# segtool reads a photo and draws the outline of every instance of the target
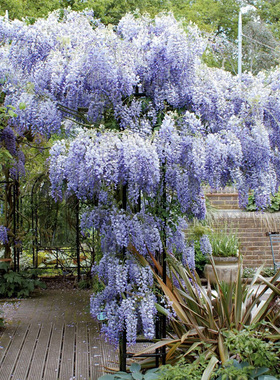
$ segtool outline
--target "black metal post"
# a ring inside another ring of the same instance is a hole
[[[31,215],[32,219],[31,223],[32,229],[32,245],[33,263],[33,267],[36,268],[38,267],[38,202],[37,195],[35,199],[34,198],[34,191],[36,186],[38,182],[44,176],[42,173],[35,181],[32,187],[31,194]],[[34,224],[34,220],[35,218],[35,222]]]
[[[163,241],[163,248],[162,259],[163,277],[163,281],[165,285],[166,283],[166,275],[167,277],[166,270],[166,245],[167,240],[166,236],[167,220],[166,216],[164,216],[164,220]],[[166,210],[167,200],[166,178],[166,159],[163,165],[162,171],[163,173],[163,198],[162,196],[163,209]],[[161,338],[166,338],[166,333],[167,323],[166,316],[162,314],[161,319]],[[162,365],[166,364],[166,346],[161,347],[162,361]]]
[[[19,242],[17,240],[17,235],[19,224],[19,199],[18,201],[19,195],[19,184],[17,180],[15,180],[13,186],[13,225],[14,243],[13,247],[14,265],[14,269],[15,271],[19,271],[19,250],[18,246]]]
[[[16,221],[16,185],[14,181],[13,188],[13,232],[14,236],[13,241],[13,247],[14,265],[14,269],[16,272],[17,268],[17,260],[16,243],[16,234],[17,230]]]
[[[20,207],[19,190],[19,183],[20,182],[16,181],[16,219],[17,231],[20,227]],[[21,270],[20,269],[20,246],[22,243],[18,241],[17,244],[16,250],[17,258],[17,271]]]
[[[119,343],[119,365],[120,371],[122,371],[126,372],[127,356],[127,346],[126,329],[123,330],[122,336]],[[122,209],[125,210],[127,209],[127,185],[123,185],[122,188]],[[126,249],[127,248],[123,247],[123,259],[125,258],[126,254]]]
[[[80,229],[79,210],[79,200],[77,197],[76,212],[76,248],[77,266],[77,274],[78,282],[79,282],[81,278],[80,267]]]
[[[126,350],[127,342],[126,335],[126,331],[125,329],[122,333],[122,336],[119,343],[119,365],[120,371],[126,372],[127,354],[127,348]]]

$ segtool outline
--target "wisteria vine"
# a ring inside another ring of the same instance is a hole
[[[100,235],[103,257],[94,268],[104,286],[104,290],[92,298],[91,309],[95,317],[101,309],[107,314],[107,324],[102,328],[111,341],[116,342],[125,328],[129,343],[134,343],[139,327],[149,339],[154,335],[155,313],[152,276],[145,268],[139,268],[131,255],[125,252],[132,244],[142,256],[149,252],[160,254],[166,249],[179,254],[190,267],[194,267],[194,247],[185,242],[186,223],[194,217],[204,218],[206,210],[203,188],[206,183],[214,189],[233,182],[240,193],[240,204],[246,205],[249,191],[254,190],[258,208],[264,208],[279,184],[280,163],[279,156],[280,140],[279,69],[256,76],[244,73],[241,84],[231,73],[206,67],[200,59],[207,44],[195,26],[185,28],[170,14],[149,18],[126,15],[115,28],[105,27],[89,14],[65,11],[63,17],[54,11],[46,20],[39,20],[32,25],[17,21],[0,20],[1,62],[0,66],[1,86],[6,95],[6,103],[16,106],[16,125],[18,134],[27,132],[51,135],[63,128],[74,137],[56,143],[51,150],[50,163],[50,175],[53,196],[59,199],[65,190],[89,204],[80,219],[84,232],[94,228]],[[204,236],[200,241],[202,252],[210,253],[209,241]],[[124,188],[127,199],[124,207]]]

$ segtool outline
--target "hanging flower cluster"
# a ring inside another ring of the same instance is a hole
[[[155,334],[155,322],[156,310],[155,306],[156,298],[153,292],[153,275],[149,267],[140,267],[132,257],[127,256],[124,263],[115,255],[105,254],[97,265],[93,269],[93,273],[97,273],[104,286],[104,290],[91,298],[91,312],[93,316],[98,318],[99,313],[102,311],[106,316],[108,323],[102,325],[102,330],[106,335],[109,341],[117,345],[121,336],[121,332],[126,330],[127,341],[129,345],[135,344],[138,330],[143,332],[144,336],[148,339],[152,339]]]
[[[200,249],[203,255],[208,256],[210,256],[212,253],[212,248],[208,235],[205,234],[200,238],[199,242],[200,246]]]
[[[144,139],[138,135],[129,133],[121,135],[114,132],[107,132],[102,134],[98,133],[94,135],[83,133],[78,136],[74,141],[70,143],[69,149],[65,151],[65,145],[59,141],[51,150],[50,169],[50,176],[52,183],[54,197],[65,179],[67,182],[69,191],[74,192],[80,199],[85,199],[97,197],[103,187],[109,189],[109,191],[116,189],[119,184],[127,184],[129,197],[132,202],[137,202],[140,190],[148,194],[155,192],[158,184],[160,175],[159,170],[159,160],[155,148],[149,141]]]
[[[4,226],[0,225],[0,241],[3,245],[4,244],[8,243],[8,239],[7,228]]]
[[[0,128],[0,147],[2,146],[10,154],[6,156],[6,161],[1,163],[9,169],[9,174],[13,179],[17,179],[21,176],[25,174],[25,157],[24,153],[17,148],[17,143],[16,141],[17,137],[14,130],[8,125],[1,130]]]

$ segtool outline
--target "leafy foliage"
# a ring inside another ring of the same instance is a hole
[[[263,267],[260,274],[264,277],[273,277],[274,273],[275,275],[274,268],[272,267]],[[254,277],[256,270],[253,268],[244,267],[243,270],[243,277],[246,278],[250,278]]]
[[[240,361],[246,363],[254,368],[263,367],[270,369],[270,374],[278,375],[280,374],[279,357],[280,352],[279,349],[279,342],[275,344],[274,342],[267,339],[269,335],[266,331],[258,331],[255,326],[251,326],[239,332],[233,330],[224,332],[225,340],[225,344],[232,355],[234,355]]]
[[[258,15],[260,16],[262,20],[266,23],[279,39],[280,37],[279,23],[280,17],[280,11],[278,2],[276,1],[257,0],[254,4],[256,7]]]
[[[240,362],[236,360],[231,360],[227,362],[216,371],[215,372],[213,378],[220,380],[231,380],[240,379],[249,380],[253,379],[264,380],[276,380],[279,379],[271,375],[266,374],[269,370],[269,368],[265,367],[258,368],[251,365],[247,362]]]
[[[45,284],[39,280],[32,278],[33,274],[30,272],[15,272],[9,269],[9,265],[5,263],[0,263],[0,269],[2,273],[0,279],[0,297],[4,298],[7,297],[11,298],[12,297],[22,298],[23,297],[28,297],[35,289],[37,287],[45,288]]]
[[[226,228],[222,230],[214,230],[209,234],[209,238],[212,248],[212,255],[215,256],[226,257],[233,256],[237,256],[239,248],[239,240],[237,236],[234,232],[229,229]]]
[[[270,201],[265,210],[266,211],[271,212],[269,213],[278,212],[280,209],[280,193],[279,191],[272,195],[270,197]],[[248,203],[246,207],[246,210],[249,211],[257,211],[258,209],[255,202],[255,198],[254,193],[253,193],[249,195],[248,199]]]
[[[200,247],[199,242],[195,242],[195,268],[197,272],[199,275],[203,275],[204,271],[204,268],[207,262],[207,258],[206,257],[201,251]]]
[[[189,378],[193,380],[201,380],[203,374],[207,366],[207,361],[204,356],[200,355],[198,359],[194,360],[192,363],[189,363],[183,358],[173,365],[169,364],[159,367],[158,378],[160,380],[184,380]]]

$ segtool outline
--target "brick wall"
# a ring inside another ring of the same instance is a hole
[[[238,210],[220,210],[215,213],[213,218],[214,224],[218,230],[219,229],[231,228],[236,233],[240,240],[240,251],[243,257],[244,266],[249,267],[256,268],[263,264],[267,267],[273,267],[273,264],[269,237],[267,235],[268,232],[280,232],[280,213],[276,213],[272,214],[268,213],[251,213]],[[276,260],[280,262],[280,246],[278,243],[274,249]]]
[[[205,195],[208,199],[210,203],[210,205],[218,209],[238,209],[239,207],[238,197],[237,193],[209,193]]]
[[[211,190],[208,188],[205,189],[205,193],[206,197],[209,201],[211,206],[218,209],[237,209],[239,208],[238,195],[237,191],[232,187],[225,187],[227,188],[216,190]]]
[[[211,191],[208,189],[205,190],[205,194],[211,204],[216,210],[213,212],[214,224],[217,228],[224,229],[226,225],[235,231],[241,242],[240,251],[243,256],[244,266],[255,268],[263,264],[267,267],[273,267],[273,264],[269,237],[267,235],[268,232],[280,232],[280,213],[247,212],[239,209],[238,200],[238,195],[234,188],[230,187],[221,190]],[[275,246],[274,251],[277,261],[280,262],[280,244]]]

